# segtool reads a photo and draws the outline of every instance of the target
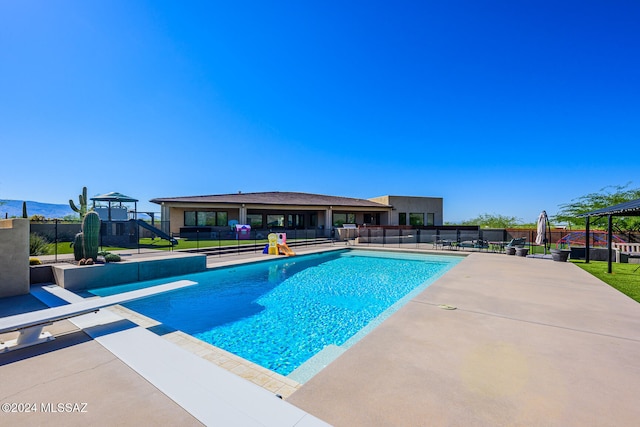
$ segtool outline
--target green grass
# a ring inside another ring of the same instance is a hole
[[[201,241],[186,239],[178,239],[178,244],[173,247],[174,250],[183,249],[191,249],[224,246],[252,245],[256,244],[263,247],[268,241],[266,239],[258,240],[199,240]],[[160,239],[142,238],[139,242],[141,247],[163,250],[171,250],[171,245],[168,241]]]
[[[607,273],[607,261],[591,261],[588,264],[581,260],[574,260],[573,263],[636,301],[640,303],[640,269],[635,271],[639,264],[633,264],[617,263],[613,264],[611,274]]]
[[[529,248],[529,254],[544,254],[545,250],[544,246],[531,245]],[[546,250],[546,254],[550,254],[551,249],[555,249],[555,245],[553,245],[548,249]]]
[[[68,254],[73,254],[73,247],[71,247],[70,242],[60,242],[57,244],[58,248],[57,254],[61,255]],[[51,243],[47,245],[48,251],[45,255],[51,255],[55,254],[55,243]],[[100,249],[105,251],[124,250],[128,248],[115,247],[111,247],[105,246]]]

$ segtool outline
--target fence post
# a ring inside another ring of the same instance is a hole
[[[57,217],[54,221],[55,225],[54,243],[55,251],[55,261],[57,264],[58,258],[58,220]]]

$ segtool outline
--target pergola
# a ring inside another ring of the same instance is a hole
[[[108,202],[109,221],[111,219],[111,212],[112,204],[118,203],[120,207],[124,203],[134,203],[134,215],[137,215],[137,199],[127,196],[121,193],[115,192],[111,192],[99,196],[93,197],[89,200],[92,200],[94,209],[95,209],[95,201],[104,201]]]
[[[582,214],[577,216],[581,218],[586,218],[586,224],[585,229],[587,238],[586,241],[586,247],[585,262],[589,262],[589,255],[590,249],[589,244],[590,222],[590,217],[597,217],[608,216],[607,234],[607,247],[608,273],[612,272],[612,218],[614,216],[640,216],[640,198],[632,201],[622,203]]]

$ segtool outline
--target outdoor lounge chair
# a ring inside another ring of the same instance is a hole
[[[461,248],[488,249],[489,245],[487,241],[478,239],[476,240],[468,240],[460,242],[458,245]]]
[[[520,247],[524,247],[526,243],[526,238],[513,238],[506,246],[506,248],[513,247],[515,248]]]
[[[505,250],[506,254],[511,255],[515,255],[516,253],[516,249],[525,247],[526,242],[526,238],[514,238],[505,246]]]

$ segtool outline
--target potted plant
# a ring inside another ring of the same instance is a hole
[[[571,252],[571,249],[556,248],[555,249],[551,249],[551,253],[553,261],[563,262],[567,261]]]

